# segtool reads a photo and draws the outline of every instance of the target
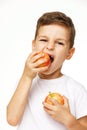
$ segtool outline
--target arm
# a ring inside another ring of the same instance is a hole
[[[29,79],[23,75],[19,82],[18,86],[14,94],[11,99],[11,100],[8,105],[7,108],[7,120],[10,125],[14,125],[14,126],[18,124],[21,119],[24,112],[28,97],[28,95],[32,81],[32,79]]]
[[[69,130],[87,130],[87,116],[81,118],[77,120],[76,118],[71,115],[71,117],[70,117],[68,122],[67,122],[66,126],[68,129]]]
[[[70,112],[68,100],[65,96],[64,98],[64,105],[60,105],[56,100],[52,99],[50,99],[53,103],[55,105],[46,104],[48,103],[43,102],[44,108],[44,109],[52,118],[58,122],[59,122],[65,125],[66,126],[68,130],[87,130],[87,116],[81,118],[77,120]]]
[[[19,82],[15,92],[14,93],[14,94],[11,99],[7,107],[7,120],[10,125],[14,125],[14,126],[18,124],[20,121],[23,115],[27,102],[29,94],[29,93],[31,86],[33,80],[36,75],[37,72],[43,71],[47,69],[47,67],[43,67],[39,68],[37,66],[42,63],[44,62],[44,60],[42,61],[37,61],[38,57],[39,58],[43,56],[41,54],[35,55],[38,53],[34,52],[33,53],[32,52],[28,58],[27,58],[24,69],[22,76]]]

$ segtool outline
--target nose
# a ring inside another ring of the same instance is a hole
[[[49,50],[53,50],[54,48],[54,43],[52,42],[48,42],[46,46],[47,49]]]

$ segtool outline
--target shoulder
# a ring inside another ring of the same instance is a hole
[[[85,89],[85,87],[83,86],[84,85],[72,78],[73,77],[67,76],[65,75],[66,79],[67,86],[69,86],[71,88],[79,90],[80,89]]]
[[[85,95],[87,98],[87,90],[86,89],[82,84],[71,77],[65,75],[66,81],[66,88],[67,92],[71,94],[72,95],[76,96],[77,97]]]

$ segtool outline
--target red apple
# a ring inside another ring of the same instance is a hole
[[[52,101],[48,100],[52,98],[57,100],[59,104],[63,105],[64,104],[64,100],[62,95],[58,93],[55,92],[53,93],[50,92],[46,97],[45,100],[45,102],[49,104],[54,105]]]
[[[50,58],[48,54],[44,52],[40,51],[42,52],[39,52],[45,55],[37,60],[41,60],[46,59],[46,62],[43,63],[38,66],[39,67],[44,67],[49,65],[51,61],[50,62]]]

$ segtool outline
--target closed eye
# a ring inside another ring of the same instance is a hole
[[[56,42],[60,45],[64,45],[64,43],[62,42]]]
[[[45,39],[40,39],[40,41],[47,42],[47,40]]]

